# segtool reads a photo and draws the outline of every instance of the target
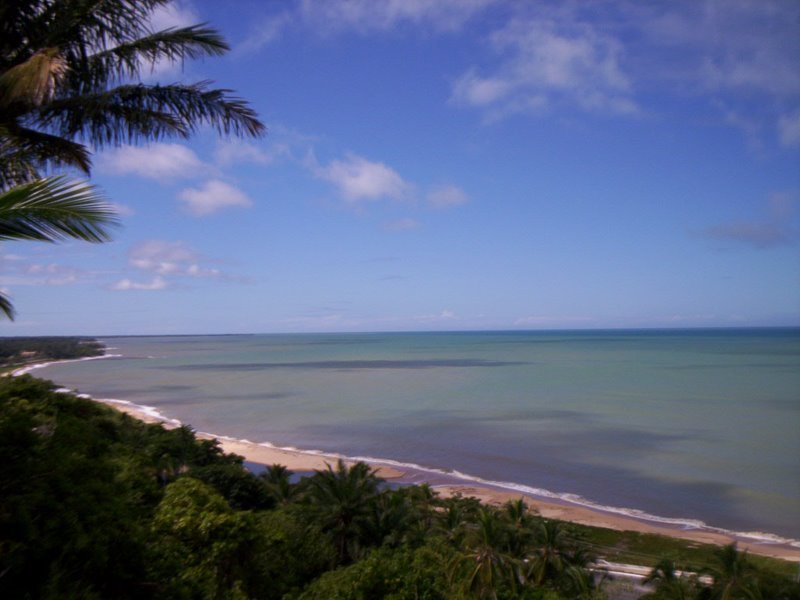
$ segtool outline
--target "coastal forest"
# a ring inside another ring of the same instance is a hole
[[[0,339],[0,370],[6,370],[23,366],[30,363],[52,360],[78,359],[96,356],[101,356],[104,352],[104,346],[93,338],[69,337],[7,337]]]
[[[388,486],[367,464],[334,464],[299,478],[278,464],[257,475],[246,468],[241,457],[224,453],[216,440],[198,439],[188,426],[171,429],[139,421],[108,406],[56,390],[54,383],[25,375],[0,380],[0,597],[13,598],[338,599],[588,599],[612,597],[612,579],[594,566],[596,558],[612,551],[599,543],[610,533],[541,518],[520,499],[496,508],[467,497],[441,497],[427,485]],[[684,554],[672,548],[663,557],[651,556],[650,591],[644,598],[800,599],[800,584],[792,581],[791,571],[728,546]]]

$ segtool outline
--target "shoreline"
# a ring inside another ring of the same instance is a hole
[[[435,483],[430,486],[444,497],[458,494],[475,497],[483,503],[498,506],[521,497],[543,517],[590,526],[664,536],[695,542],[723,546],[736,541],[739,548],[754,554],[800,563],[800,549],[786,542],[753,541],[744,536],[706,527],[682,528],[574,504],[564,500],[545,498],[531,494],[503,489],[486,484],[458,481],[458,476],[452,475],[452,483]],[[266,465],[281,464],[294,471],[309,471],[326,468],[340,459],[350,465],[360,461],[369,463],[382,478],[410,484],[426,482],[425,472],[410,467],[405,469],[399,465],[388,465],[379,460],[370,460],[330,453],[282,447],[203,432],[194,432],[198,438],[218,440],[224,451],[242,456],[248,461]],[[151,407],[144,407],[123,400],[92,399],[146,422],[161,424],[168,427],[179,427],[181,422],[164,417]]]
[[[785,539],[773,534],[737,532],[711,527],[701,523],[687,524],[686,520],[662,518],[642,513],[637,519],[636,510],[595,507],[590,501],[580,498],[573,500],[543,491],[541,495],[521,489],[510,489],[505,482],[492,482],[475,477],[370,457],[353,457],[332,453],[288,447],[282,447],[205,432],[195,431],[198,438],[218,440],[224,451],[242,456],[248,461],[266,465],[281,464],[294,471],[311,471],[324,468],[340,459],[351,465],[359,461],[369,463],[381,478],[412,484],[427,483],[444,497],[455,495],[472,496],[487,504],[499,506],[522,497],[530,507],[544,517],[590,526],[664,536],[700,543],[726,545],[736,541],[739,548],[754,554],[800,563],[800,541]],[[180,421],[166,417],[155,407],[139,405],[125,400],[94,398],[84,393],[79,396],[110,406],[144,422],[160,424],[172,428],[184,425]],[[120,355],[107,354],[100,356],[31,364],[13,371],[8,375],[16,376],[57,363],[120,357]]]

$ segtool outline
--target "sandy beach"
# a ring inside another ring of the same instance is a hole
[[[528,505],[545,517],[586,525],[620,530],[662,535],[702,543],[724,545],[736,542],[740,548],[754,554],[800,562],[800,549],[785,544],[754,542],[743,538],[701,529],[681,529],[625,516],[522,494],[483,486],[466,485],[435,485],[436,491],[445,496],[458,494],[475,497],[485,503],[498,506],[522,496]],[[198,437],[218,440],[225,451],[242,456],[248,461],[267,465],[281,464],[295,471],[310,471],[325,468],[339,459],[335,456],[274,447],[202,433],[197,433]],[[161,423],[167,427],[175,426],[135,406],[124,403],[100,400],[106,404],[146,422]],[[379,476],[386,479],[400,479],[406,474],[399,469],[379,464],[373,464]]]

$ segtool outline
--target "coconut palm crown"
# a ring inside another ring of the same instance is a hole
[[[215,30],[202,25],[154,31],[150,25],[153,12],[169,0],[5,0],[0,8],[0,186],[4,188],[40,177],[44,167],[73,167],[88,174],[92,165],[87,143],[95,147],[190,135],[200,125],[209,124],[226,134],[259,136],[265,129],[247,103],[224,89],[212,89],[209,81],[163,85],[142,83],[139,76],[164,61],[176,61],[224,53],[229,47]]]
[[[140,75],[162,63],[223,54],[229,47],[215,30],[199,25],[155,31],[151,24],[154,12],[170,0],[4,0],[0,5],[0,240],[32,239],[51,242],[66,238],[97,242],[109,239],[109,227],[116,223],[113,211],[93,186],[45,176],[54,170],[75,169],[88,176],[91,169],[91,148],[176,137],[186,138],[203,124],[214,126],[220,133],[242,136],[260,136],[265,128],[247,103],[224,89],[213,89],[209,81],[163,85],[142,83]],[[8,298],[0,292],[0,313],[12,319],[15,313]]]

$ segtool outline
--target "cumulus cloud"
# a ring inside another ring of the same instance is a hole
[[[516,18],[490,35],[490,45],[501,58],[499,64],[487,74],[483,75],[474,66],[454,82],[451,101],[457,104],[488,109],[493,118],[521,112],[538,112],[553,106],[565,105],[587,111],[617,114],[635,114],[639,109],[632,96],[632,84],[620,65],[623,47],[616,39],[587,24],[577,27],[573,24],[538,18]]]
[[[464,204],[469,200],[462,189],[454,185],[444,185],[435,188],[430,191],[427,196],[427,202],[433,208],[440,209],[450,208]]]
[[[210,167],[204,164],[192,150],[184,145],[171,143],[156,143],[145,146],[136,146],[126,145],[106,151],[99,155],[98,167],[102,172],[120,175],[134,175],[157,180],[165,180],[197,177],[197,173],[208,173]]]
[[[161,276],[157,276],[148,282],[136,282],[129,279],[124,279],[114,284],[111,289],[118,291],[141,290],[152,291],[165,289],[167,285],[166,281]]]
[[[93,279],[96,274],[82,269],[56,262],[42,262],[34,261],[25,256],[12,254],[0,254],[0,265],[3,271],[3,281],[6,285],[25,286],[60,286],[87,282]],[[39,256],[39,261],[43,257]]]
[[[270,164],[280,157],[290,155],[290,150],[289,145],[284,143],[273,145],[267,149],[236,139],[222,141],[218,144],[214,154],[215,161],[222,166],[226,166],[243,163]]]
[[[763,132],[777,129],[779,141],[786,147],[800,145],[796,111],[800,89],[800,70],[796,68],[800,47],[797,25],[800,10],[796,4],[778,0],[741,0],[723,5],[716,0],[672,3],[644,3],[631,0],[584,2],[577,0],[555,2],[517,3],[505,15],[495,10],[497,26],[484,37],[490,52],[453,80],[450,99],[452,104],[479,109],[487,122],[522,113],[541,115],[571,109],[606,115],[639,116],[649,111],[648,96],[688,108],[687,99],[704,98],[710,110],[721,110],[722,118],[730,125],[744,130],[752,147],[760,147]],[[693,102],[690,108],[695,114],[699,106]]]
[[[161,240],[149,240],[138,244],[132,248],[129,254],[130,264],[140,270],[152,271],[161,275],[180,273],[184,272],[189,264],[194,264],[201,259],[196,252],[184,243],[179,241],[173,242]]]
[[[133,246],[128,253],[129,265],[135,270],[150,277],[145,281],[137,281],[129,277],[121,280],[112,285],[111,289],[122,291],[138,290],[151,291],[164,290],[172,286],[176,280],[206,279],[222,281],[241,281],[242,279],[228,274],[213,266],[213,262],[182,241],[147,240]]]
[[[410,25],[440,32],[451,32],[461,29],[468,20],[490,5],[497,4],[499,0],[343,0],[336,1],[302,0],[291,9],[270,15],[258,23],[242,44],[237,47],[237,53],[254,52],[280,38],[286,29],[294,26],[322,36],[348,32],[366,34],[389,31],[404,25]]]
[[[190,214],[199,217],[207,216],[225,209],[233,207],[247,208],[253,204],[249,197],[236,188],[220,180],[210,180],[199,188],[187,188],[181,191],[178,195],[179,200],[184,203],[187,210]]]
[[[84,270],[56,263],[41,264],[37,263],[30,263],[24,259],[11,265],[10,274],[3,277],[4,283],[12,285],[59,286],[77,283],[86,280],[92,276]],[[4,263],[8,257],[4,257]]]
[[[170,2],[157,6],[150,15],[150,26],[153,31],[161,31],[166,29],[187,27],[198,23],[202,21],[191,3],[186,0],[173,0]]]
[[[495,0],[345,0],[338,2],[320,2],[316,0],[303,0],[300,13],[304,21],[312,24],[319,30],[327,32],[342,30],[353,30],[364,33],[375,31],[385,31],[405,23],[420,25],[437,30],[451,31],[458,29],[477,12],[496,2]]]
[[[258,22],[251,32],[242,43],[237,46],[233,51],[237,54],[245,54],[255,52],[267,45],[279,39],[287,27],[297,18],[291,13],[287,11],[274,15],[272,15]]]
[[[355,204],[360,202],[388,198],[399,200],[406,198],[412,189],[411,185],[407,182],[394,170],[383,163],[370,161],[354,154],[347,154],[344,160],[335,160],[325,167],[312,164],[312,169],[317,177],[327,181],[334,185],[345,200],[349,203]]]

